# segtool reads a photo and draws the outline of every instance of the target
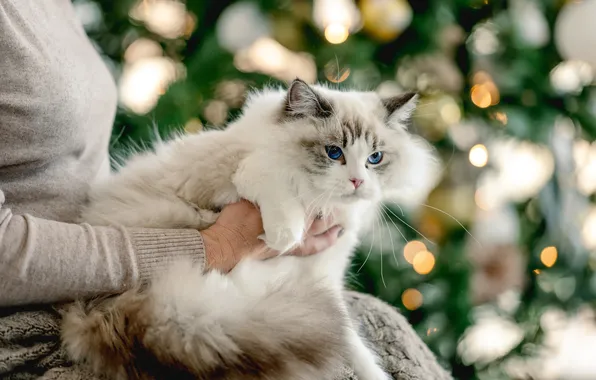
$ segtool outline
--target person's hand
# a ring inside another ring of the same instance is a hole
[[[264,233],[260,212],[252,203],[244,200],[224,207],[215,224],[205,230],[201,231],[205,247],[205,270],[216,269],[225,272],[230,271],[242,258],[251,256],[261,259],[265,259],[277,256],[279,252],[270,249],[257,237]],[[330,247],[336,242],[342,231],[340,226],[332,225],[332,221],[327,219],[315,219],[307,224],[307,232],[303,243],[289,254],[301,256],[306,256],[320,252]]]

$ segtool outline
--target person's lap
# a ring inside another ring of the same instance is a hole
[[[45,307],[16,312],[8,309],[0,310],[0,378],[12,379],[75,380],[92,379],[92,375],[81,367],[71,366],[60,346],[59,331],[59,313],[50,307]],[[367,339],[372,347],[383,360],[383,365],[394,379],[431,379],[436,380],[451,379],[450,375],[439,365],[434,356],[417,335],[405,318],[389,305],[371,296],[355,292],[347,292],[346,297],[350,310],[362,333]],[[358,380],[351,371],[347,369],[337,380]]]

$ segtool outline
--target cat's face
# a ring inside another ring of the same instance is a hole
[[[296,79],[291,85],[286,96],[282,119],[295,144],[297,169],[302,171],[318,197],[317,204],[350,202],[360,200],[380,201],[387,198],[398,198],[413,192],[428,192],[434,183],[435,159],[429,146],[422,140],[408,133],[406,129],[417,100],[417,95],[410,93],[388,99],[381,99],[373,92],[341,92],[308,85]]]

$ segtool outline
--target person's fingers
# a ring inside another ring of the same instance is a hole
[[[334,225],[334,222],[331,216],[330,216],[323,218],[319,219],[315,219],[312,224],[307,230],[307,236],[313,236],[321,234],[325,232],[329,229]]]
[[[267,247],[266,247],[259,253],[260,254],[256,257],[261,260],[265,260],[271,258],[279,256],[279,252],[278,252]]]
[[[312,236],[307,236],[302,246],[292,252],[292,254],[300,256],[306,256],[318,253],[330,247],[335,244],[343,229],[341,226],[335,226],[324,232],[324,233]]]

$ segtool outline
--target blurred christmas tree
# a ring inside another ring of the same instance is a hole
[[[415,120],[415,130],[434,144],[445,162],[443,181],[423,204],[388,205],[354,261],[353,286],[372,293],[400,308],[446,367],[459,379],[586,378],[581,371],[594,371],[589,358],[576,360],[573,366],[565,362],[565,355],[581,355],[585,342],[578,338],[562,348],[557,333],[572,334],[564,326],[582,326],[579,335],[589,335],[593,325],[592,308],[596,293],[596,208],[592,205],[596,182],[596,146],[590,143],[596,135],[596,89],[592,87],[596,58],[595,2],[554,0],[360,0],[265,0],[259,1],[189,0],[185,3],[173,0],[78,0],[74,2],[88,32],[118,79],[122,105],[115,123],[113,152],[118,153],[122,145],[150,142],[157,127],[161,136],[182,128],[191,133],[223,124],[238,114],[247,90],[300,77],[308,82],[321,81],[340,87],[375,89],[385,96],[413,88],[423,95]]]

